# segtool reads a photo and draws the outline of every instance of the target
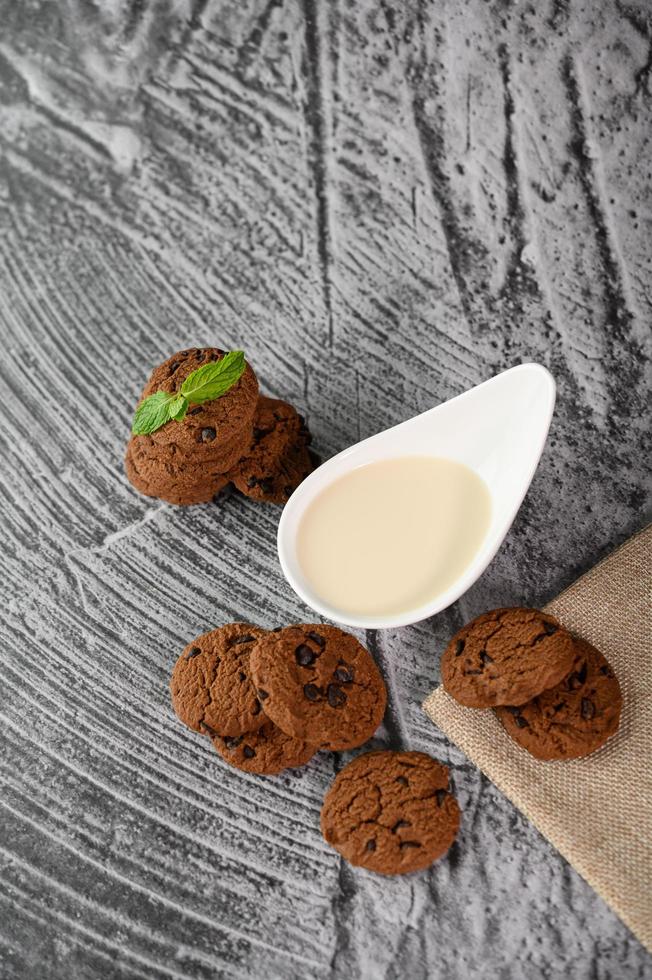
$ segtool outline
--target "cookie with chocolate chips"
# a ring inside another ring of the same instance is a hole
[[[372,736],[382,720],[386,704],[386,691],[383,679],[372,657],[354,636],[332,626],[306,624],[291,626],[261,637],[251,653],[251,669],[258,696],[268,717],[287,734],[320,747],[337,751],[360,745]]]
[[[379,751],[360,755],[340,772],[325,797],[321,813],[321,829],[324,837],[349,863],[386,875],[403,874],[425,868],[447,851],[457,835],[460,819],[459,807],[449,788],[448,769],[428,755],[418,752]]]
[[[141,493],[177,504],[190,504],[210,501],[231,480],[226,474],[244,454],[251,441],[254,416],[258,402],[258,381],[248,363],[241,377],[222,397],[197,405],[191,403],[183,420],[171,420],[152,433],[132,436],[128,444],[125,460],[125,471],[132,485]],[[184,380],[197,369],[224,356],[224,352],[216,348],[193,348],[178,352],[154,369],[141,396],[142,400],[157,392],[179,392]]]
[[[203,462],[211,460],[222,465],[223,473],[237,461],[250,441],[254,417],[258,402],[258,381],[248,362],[239,380],[222,396],[199,405],[191,404],[186,415],[180,422],[171,420],[148,436],[135,436],[135,440],[150,438],[156,447],[174,446],[178,455]],[[159,391],[172,393],[179,392],[185,379],[197,369],[211,362],[221,360],[225,352],[216,348],[192,348],[174,354],[153,371],[142,393],[141,400]]]
[[[571,670],[575,654],[571,635],[556,619],[535,609],[505,608],[491,611],[478,617],[455,634],[444,652],[441,663],[441,674],[445,690],[460,703],[468,707],[483,708],[501,705],[521,705],[560,682]]]
[[[289,736],[267,719],[257,731],[233,738],[213,736],[211,740],[216,751],[231,765],[244,771],[261,775],[274,775],[287,768],[293,768],[303,765],[314,755],[317,748],[302,740]]]
[[[600,748],[618,729],[622,705],[622,697],[619,682],[606,658],[592,645],[582,639],[574,638],[575,659],[570,673],[556,686],[545,691],[526,704],[518,706],[505,706],[494,709],[497,717],[512,739],[540,760],[557,760],[583,757]]]
[[[316,456],[308,449],[311,437],[304,420],[289,403],[261,395],[258,403],[253,426],[253,436],[244,456],[231,472],[230,477],[239,491],[256,500],[274,503],[285,503],[295,489],[315,467]]]
[[[212,736],[217,735],[235,737],[258,730],[266,720],[250,677],[250,653],[256,641],[265,636],[266,631],[246,623],[232,623],[201,635],[187,645],[174,667],[170,684],[173,707],[180,719],[193,730]]]

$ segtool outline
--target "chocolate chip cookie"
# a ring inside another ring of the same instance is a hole
[[[312,438],[304,420],[289,403],[261,395],[258,403],[253,426],[253,436],[244,456],[229,475],[238,490],[256,500],[275,503],[285,503],[294,490],[314,468],[313,456],[307,448]]]
[[[556,686],[545,691],[526,704],[518,706],[504,706],[495,709],[495,713],[511,738],[537,758],[543,760],[572,759],[588,755],[603,745],[618,729],[622,700],[619,682],[605,657],[594,647],[583,639],[574,638],[575,659],[570,673]]]
[[[567,630],[553,617],[534,609],[506,608],[491,611],[478,617],[455,634],[444,652],[441,663],[441,674],[445,690],[460,703],[469,707],[483,708],[506,704],[521,705],[560,682],[572,668],[574,657],[573,640]]]
[[[180,719],[193,730],[212,736],[218,735],[234,737],[258,730],[266,720],[250,677],[250,652],[255,642],[266,634],[265,630],[243,623],[232,623],[201,635],[184,649],[173,670],[170,686],[173,706]]]
[[[208,502],[231,480],[226,474],[242,456],[251,442],[254,416],[258,400],[258,382],[248,363],[241,377],[222,397],[197,405],[191,404],[182,421],[171,420],[151,434],[131,436],[125,458],[126,475],[134,487],[141,493],[181,505]],[[146,398],[158,391],[178,392],[184,380],[199,367],[222,358],[225,353],[217,348],[192,348],[175,354],[153,371],[141,397]]]
[[[386,704],[386,691],[383,679],[372,657],[355,637],[333,626],[309,625],[292,626],[267,634],[258,640],[251,654],[251,669],[258,696],[268,717],[287,734],[320,747],[336,751],[358,746],[371,737],[382,720]]]
[[[191,405],[182,421],[170,421],[147,437],[136,435],[135,440],[149,438],[156,447],[174,446],[178,454],[202,462],[210,460],[221,466],[223,473],[236,463],[250,441],[254,416],[258,402],[258,381],[248,362],[242,376],[222,397],[197,405]],[[159,391],[178,392],[183,382],[192,372],[210,362],[221,360],[225,352],[216,348],[193,348],[178,352],[154,369],[142,393],[141,400]]]
[[[267,720],[257,731],[233,738],[214,736],[211,740],[216,751],[231,765],[244,771],[261,775],[274,775],[286,768],[292,768],[304,765],[314,754],[317,748],[304,741],[287,735],[271,722]]]
[[[350,863],[385,875],[402,874],[425,868],[447,851],[455,839],[459,827],[460,815],[458,804],[450,792],[447,768],[427,755],[419,752],[380,751],[360,755],[340,772],[325,797],[321,813],[321,827],[324,838]]]

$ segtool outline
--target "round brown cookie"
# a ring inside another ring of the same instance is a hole
[[[211,502],[230,481],[226,475],[215,471],[211,464],[186,463],[180,466],[176,464],[174,456],[169,453],[169,446],[152,452],[145,449],[140,441],[149,437],[132,437],[128,445],[125,460],[125,471],[130,482],[141,494],[158,498],[175,505],[186,505]]]
[[[252,676],[266,715],[287,734],[320,747],[335,751],[356,747],[371,737],[382,720],[386,704],[386,691],[383,679],[372,657],[355,637],[335,627],[319,624],[291,626],[268,634],[257,641],[251,655]]]
[[[491,611],[478,617],[455,634],[444,652],[441,663],[441,674],[445,690],[460,703],[469,707],[485,708],[505,704],[516,705],[525,703],[543,691],[557,684],[571,669],[574,657],[572,636],[556,619],[535,609],[505,608]]]
[[[524,705],[495,708],[496,715],[512,739],[540,760],[572,759],[588,755],[604,744],[618,729],[622,703],[622,697],[619,682],[605,657],[588,642],[575,637],[574,644],[575,658],[572,669],[565,679]]]
[[[247,772],[263,775],[274,775],[286,768],[293,768],[305,764],[315,753],[317,748],[302,740],[289,737],[270,721],[266,721],[264,725],[256,731],[234,738],[211,737],[212,743],[220,755],[231,765]]]
[[[225,472],[237,462],[250,442],[254,415],[258,401],[258,383],[252,368],[247,364],[241,378],[222,397],[197,405],[191,404],[186,416],[180,421],[172,420],[148,436],[135,436],[134,441],[148,440],[147,445],[152,447],[173,449],[180,462],[204,462],[210,459],[221,472]],[[141,400],[159,391],[178,392],[185,378],[198,368],[212,361],[219,361],[225,353],[217,348],[193,348],[178,352],[154,369],[142,393]]]
[[[312,456],[307,447],[312,439],[304,420],[291,405],[283,401],[261,395],[255,417],[252,441],[245,455],[229,475],[240,492],[254,499],[274,503],[284,503],[296,488],[315,467]]]
[[[264,636],[266,631],[245,623],[232,623],[201,635],[186,646],[174,667],[170,684],[173,706],[180,719],[193,730],[210,735],[236,736],[259,729],[266,719],[250,679],[250,652],[256,640]]]
[[[240,491],[252,499],[263,502],[277,504],[284,504],[303,480],[315,469],[313,454],[304,446],[298,445],[289,450],[278,462],[276,469],[268,476],[256,479],[256,484],[243,490],[242,482],[238,477],[232,477],[234,483]]]
[[[457,835],[460,819],[459,806],[449,790],[448,769],[428,755],[418,752],[379,751],[360,755],[339,773],[325,797],[321,813],[321,828],[324,838],[350,863],[383,874],[402,874],[425,868],[448,850]]]

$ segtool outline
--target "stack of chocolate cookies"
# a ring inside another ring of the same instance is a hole
[[[232,623],[201,635],[185,648],[174,667],[170,685],[173,706],[180,719],[193,730],[209,736],[215,749],[229,764],[247,772],[270,776],[305,763],[320,749],[336,751],[357,747],[370,738],[382,721],[386,704],[385,683],[372,657],[355,637],[335,627],[319,624],[296,625],[269,631],[245,623]]]
[[[239,380],[221,397],[196,405],[191,404],[184,418],[179,421],[172,419],[151,434],[132,436],[127,447],[125,466],[128,479],[139,492],[179,506],[212,501],[228,484],[233,483],[241,493],[260,501],[284,503],[298,485],[319,462],[309,448],[311,437],[304,420],[289,403],[260,395],[257,377],[247,363]],[[154,369],[141,395],[141,401],[158,392],[178,393],[185,379],[200,367],[223,357],[224,352],[216,348],[193,348],[176,353]]]
[[[622,704],[620,685],[607,659],[591,644],[573,635],[556,619],[535,609],[508,608],[494,610],[478,617],[453,636],[442,657],[441,670],[444,689],[460,703],[471,708],[493,708],[502,725],[513,740],[539,760],[565,760],[586,756],[601,747],[618,729]]]

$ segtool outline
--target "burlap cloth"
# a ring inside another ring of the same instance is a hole
[[[652,524],[624,544],[545,607],[567,626],[602,650],[615,668],[622,688],[624,704],[619,732],[599,751],[584,759],[562,762],[539,762],[509,739],[492,712],[463,708],[438,687],[423,704],[428,715],[532,822],[615,911],[643,944],[652,952]]]

